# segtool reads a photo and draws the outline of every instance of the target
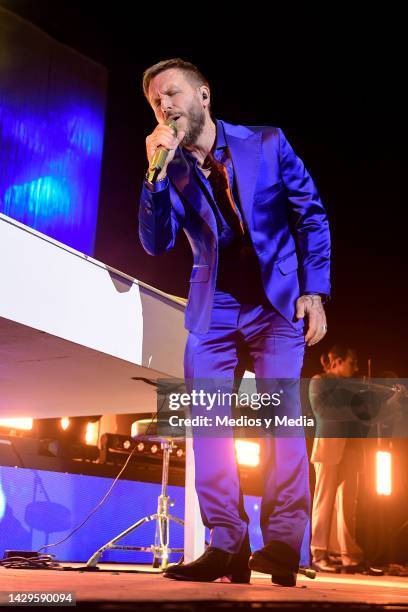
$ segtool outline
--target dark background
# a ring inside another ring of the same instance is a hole
[[[220,14],[221,4],[175,4],[142,6],[117,2],[109,4],[60,0],[0,0],[0,5],[24,17],[57,39],[107,67],[109,74],[106,124],[101,190],[95,258],[169,293],[186,297],[192,257],[183,231],[174,250],[164,255],[152,258],[143,251],[138,238],[137,216],[140,188],[146,165],[144,137],[155,127],[154,117],[142,94],[141,77],[144,69],[158,60],[179,56],[198,65],[211,84],[213,115],[233,123],[280,126],[310,171],[328,211],[333,237],[333,297],[327,308],[329,332],[323,341],[306,352],[304,375],[309,376],[320,370],[319,355],[336,342],[357,347],[362,375],[366,373],[368,356],[372,358],[374,377],[389,368],[408,378],[407,273],[407,200],[406,196],[407,134],[404,56],[402,15],[372,11],[359,20],[355,13],[333,12],[317,16],[295,9],[284,19],[253,4],[240,13],[236,5],[228,4],[226,14]]]

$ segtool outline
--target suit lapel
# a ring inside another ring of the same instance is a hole
[[[261,132],[254,133],[247,128],[240,126],[235,126],[224,122],[226,140],[229,148],[234,169],[234,174],[236,179],[240,201],[248,226],[252,228],[252,215],[253,199],[257,177],[259,172],[261,152]]]
[[[207,224],[217,239],[218,235],[216,220],[213,211],[197,181],[193,175],[193,170],[185,158],[179,147],[174,158],[168,167],[167,171],[170,178],[178,190],[197,212]]]

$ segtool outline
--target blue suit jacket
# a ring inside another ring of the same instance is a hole
[[[304,292],[330,294],[330,239],[327,216],[314,183],[301,160],[297,157],[280,128],[265,126],[241,126],[222,122],[235,173],[242,212],[259,260],[265,292],[272,305],[292,324],[296,326],[295,309],[296,299]],[[173,248],[179,229],[184,229],[192,249],[194,262],[190,280],[190,288],[185,315],[185,328],[201,334],[208,331],[213,297],[216,281],[218,252],[216,220],[211,207],[194,176],[180,146],[168,168],[169,188],[153,193],[144,183],[141,194],[139,213],[139,237],[144,248],[150,255],[158,255]]]

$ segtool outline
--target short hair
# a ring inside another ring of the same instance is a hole
[[[328,352],[328,356],[333,359],[340,358],[344,361],[350,355],[356,358],[357,356],[356,351],[354,348],[344,345],[338,345],[333,346]]]
[[[169,59],[161,61],[151,66],[144,71],[143,76],[143,91],[146,98],[148,99],[148,91],[152,79],[162,72],[171,69],[177,69],[182,71],[188,75],[188,77],[200,86],[205,85],[209,88],[209,84],[207,80],[201,72],[195,65],[180,58]]]

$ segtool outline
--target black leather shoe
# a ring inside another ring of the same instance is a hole
[[[204,553],[199,558],[192,562],[187,564],[177,564],[168,566],[162,576],[178,580],[195,581],[213,581],[219,578],[226,577],[230,582],[237,583],[249,583],[250,579],[251,571],[248,566],[248,560],[251,554],[248,534],[247,533],[239,553],[235,554],[231,554],[215,547],[208,547]]]
[[[232,583],[250,583],[251,571],[248,565],[248,563],[251,553],[249,535],[247,531],[239,553],[233,555],[230,565],[229,572],[226,576]]]
[[[318,572],[340,573],[341,564],[337,564],[332,562],[327,558],[323,558],[312,562],[312,568]]]
[[[341,573],[348,574],[361,573],[367,569],[367,566],[363,563],[351,563],[353,564],[344,565],[340,566],[340,569]]]
[[[163,573],[164,577],[178,580],[203,581],[213,581],[228,574],[230,571],[231,562],[233,555],[223,550],[209,546],[199,558],[190,563],[178,565],[178,564],[168,566]]]
[[[300,555],[285,543],[278,541],[272,541],[261,549],[253,553],[249,561],[249,565],[250,569],[262,573],[271,574],[271,581],[284,587],[285,586],[291,587],[296,585],[296,578],[299,567]]]

